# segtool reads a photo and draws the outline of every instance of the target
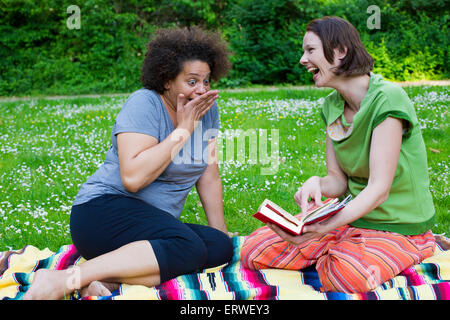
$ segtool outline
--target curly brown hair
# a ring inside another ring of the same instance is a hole
[[[140,79],[143,87],[157,92],[163,95],[164,89],[164,85],[169,81],[175,79],[182,70],[184,62],[188,61],[199,60],[207,63],[211,70],[211,79],[216,81],[227,74],[231,67],[231,63],[229,59],[229,52],[227,44],[222,39],[219,33],[211,32],[207,32],[197,27],[192,27],[188,28],[162,29],[157,30],[147,45],[147,50],[143,64],[142,71]]]

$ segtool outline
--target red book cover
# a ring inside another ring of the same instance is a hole
[[[316,206],[309,210],[308,213],[303,216],[302,219],[298,219],[282,208],[273,202],[267,199],[262,203],[258,210],[253,216],[264,223],[270,222],[280,227],[291,234],[296,235],[301,235],[304,226],[318,222],[329,218],[344,208],[347,203],[351,200],[351,194],[340,203],[337,198],[329,198],[324,201],[322,206]]]

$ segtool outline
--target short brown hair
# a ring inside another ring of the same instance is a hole
[[[322,41],[324,55],[328,62],[333,63],[334,59],[334,48],[343,51],[347,47],[347,55],[341,60],[341,64],[333,71],[337,75],[351,76],[369,74],[373,68],[374,60],[367,51],[362,43],[357,29],[349,22],[339,17],[331,16],[321,18],[312,21],[306,26],[306,31],[314,32]]]
[[[170,80],[174,80],[182,70],[184,62],[189,61],[199,60],[207,63],[211,70],[211,79],[216,81],[227,74],[231,67],[231,63],[229,60],[229,52],[227,44],[222,39],[219,33],[207,32],[197,27],[191,27],[188,28],[161,29],[157,30],[148,44],[140,79],[143,87],[157,92],[161,94],[164,92],[164,85]]]

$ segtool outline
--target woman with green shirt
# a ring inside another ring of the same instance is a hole
[[[306,226],[301,236],[291,236],[276,226],[270,224],[253,232],[246,240],[241,255],[243,265],[250,269],[273,268],[293,269],[300,270],[315,263],[324,291],[361,292],[370,291],[412,265],[417,264],[434,253],[435,241],[430,229],[434,222],[434,208],[430,191],[425,147],[414,108],[403,89],[372,73],[373,60],[362,44],[357,30],[346,20],[336,17],[325,17],[309,22],[303,41],[304,53],[300,61],[312,74],[316,87],[330,87],[335,89],[324,101],[321,114],[326,127],[326,151],[327,175],[323,177],[313,176],[300,187],[294,197],[303,213],[316,204],[322,204],[321,197],[341,197],[352,193],[353,199],[340,213],[325,221]]]

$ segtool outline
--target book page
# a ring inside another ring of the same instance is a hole
[[[289,221],[291,220],[286,219],[285,215],[281,215],[273,211],[270,207],[270,205],[267,205],[260,208],[259,212],[278,224],[283,226],[295,232],[296,233],[300,233],[300,232],[302,228],[302,224],[298,220],[294,218],[297,222],[297,223]]]
[[[324,205],[314,208],[304,216],[302,220],[306,222],[318,217],[322,216],[321,213],[325,210],[331,206],[333,206],[339,200],[336,198],[328,198],[324,203]]]
[[[338,202],[338,199],[336,198],[329,202],[323,206],[318,208],[306,216],[302,219],[305,222],[311,221],[311,220],[319,218],[328,214],[331,212],[338,210],[342,208],[351,200],[352,196],[348,195],[342,202]]]
[[[275,210],[279,213],[287,220],[296,225],[298,225],[302,223],[296,218],[288,212],[273,202],[267,199],[263,202],[262,206],[264,206],[268,207],[273,210]]]

